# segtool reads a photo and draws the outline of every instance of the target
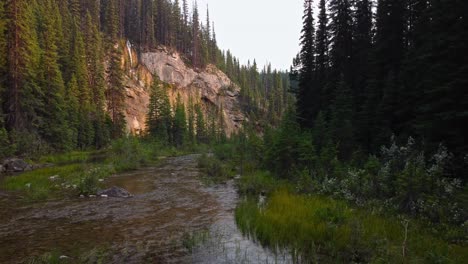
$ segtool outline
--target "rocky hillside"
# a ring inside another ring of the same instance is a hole
[[[193,103],[200,103],[205,114],[211,109],[221,110],[224,117],[224,127],[228,136],[242,126],[242,123],[246,118],[240,109],[239,104],[239,96],[240,88],[235,84],[221,71],[212,65],[208,65],[204,70],[197,70],[192,68],[185,64],[179,53],[170,50],[165,47],[161,46],[156,50],[151,52],[138,54],[128,41],[123,53],[123,65],[126,70],[125,82],[126,90],[126,110],[127,128],[130,133],[136,134],[140,134],[145,131],[146,114],[148,109],[149,97],[149,88],[153,78],[153,74],[157,75],[161,81],[170,84],[171,88],[167,90],[172,104],[176,101],[177,96],[180,95],[185,105],[189,105],[190,97]]]

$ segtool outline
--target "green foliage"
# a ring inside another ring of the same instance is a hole
[[[7,132],[6,129],[0,126],[0,159],[7,157],[13,154],[14,150],[14,146],[11,145],[9,137]]]
[[[179,94],[176,101],[174,117],[172,128],[172,135],[173,143],[176,147],[180,147],[184,145],[186,143],[187,137],[187,124],[185,108],[184,104],[182,103],[180,95]]]
[[[243,232],[249,234],[261,243],[272,248],[292,252],[294,259],[300,259],[309,264],[319,260],[324,263],[346,263],[350,262],[371,263],[439,263],[436,261],[444,259],[444,263],[457,263],[467,258],[466,248],[462,246],[449,244],[431,233],[428,229],[424,228],[416,221],[403,220],[393,217],[375,215],[368,211],[350,208],[343,202],[317,196],[294,195],[286,191],[276,191],[270,198],[263,209],[258,208],[256,201],[248,200],[241,203],[236,210],[236,221]]]
[[[166,91],[167,87],[159,81],[158,77],[154,76],[153,80],[153,84],[151,88],[150,100],[148,108],[147,120],[147,124],[149,135],[163,144],[169,144],[171,128],[172,116],[171,111],[171,107],[168,96]]]
[[[244,175],[239,179],[237,183],[238,189],[241,194],[248,195],[258,196],[262,193],[270,194],[280,186],[278,180],[273,177],[270,173],[263,171],[253,171],[255,172],[250,172]]]
[[[128,137],[119,139],[113,142],[111,149],[109,160],[114,167],[117,172],[119,172],[138,169],[143,165],[148,162],[149,157],[147,152],[143,150],[142,144],[137,138],[133,137]]]
[[[198,159],[198,166],[202,171],[205,177],[205,180],[215,183],[224,182],[229,179],[233,177],[233,171],[228,164],[219,160],[218,158],[211,155],[203,154]]]

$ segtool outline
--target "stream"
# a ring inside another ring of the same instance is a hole
[[[107,179],[104,185],[123,187],[135,196],[128,198],[76,198],[25,205],[17,201],[7,194],[0,192],[0,263],[23,263],[32,257],[56,250],[72,263],[78,262],[76,252],[87,252],[102,247],[108,255],[106,263],[291,263],[287,255],[278,256],[263,248],[240,233],[235,224],[234,211],[239,198],[236,191],[234,181],[212,186],[207,186],[201,183],[197,166],[197,154],[166,159],[160,166],[144,168],[133,172],[120,174]],[[186,247],[188,242],[192,242],[190,248]]]

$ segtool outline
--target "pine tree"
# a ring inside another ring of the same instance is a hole
[[[38,76],[40,65],[40,55],[41,51],[39,46],[37,32],[35,28],[36,24],[36,19],[34,11],[37,6],[36,1],[15,0],[11,0],[7,7],[7,18],[9,19],[8,34],[7,38],[8,42],[8,65],[7,96],[6,108],[7,112],[7,125],[10,130],[22,131],[35,129],[41,121],[37,113],[38,110],[44,107],[40,101],[35,98],[42,98],[42,92],[38,83]]]
[[[348,86],[352,86],[352,71],[352,17],[350,0],[331,0],[329,4],[331,21],[330,23],[331,45],[331,50],[330,52],[332,69],[331,70],[331,76],[332,80],[335,79],[335,82],[331,81],[334,86],[342,74]]]
[[[160,142],[164,144],[169,144],[169,134],[171,126],[171,108],[168,95],[163,85],[159,80],[157,76],[153,76],[153,83],[151,87],[151,91],[146,124],[149,134]]]
[[[0,138],[0,159],[6,157],[11,154],[11,150],[8,133],[5,128],[3,109],[4,97],[6,80],[7,68],[7,35],[6,37],[7,22],[8,22],[6,18],[4,2],[0,2],[0,77]]]
[[[44,92],[43,97],[44,103],[47,107],[46,111],[39,113],[42,117],[42,121],[40,126],[39,131],[43,138],[48,142],[56,149],[66,149],[70,148],[70,140],[67,123],[65,118],[66,116],[64,100],[65,92],[65,88],[64,83],[58,62],[59,62],[59,56],[57,50],[58,37],[57,35],[56,20],[57,14],[52,15],[59,10],[54,7],[54,3],[50,0],[44,0],[40,8],[41,14],[42,29],[40,38],[43,51],[41,61],[42,68],[40,85]]]
[[[344,76],[342,75],[337,85],[335,98],[332,105],[331,110],[330,131],[334,142],[338,144],[339,157],[346,161],[350,158],[354,148],[354,140],[353,113],[352,96],[351,91],[344,79]]]
[[[207,139],[206,126],[204,115],[201,108],[200,104],[197,104],[195,107],[196,119],[196,133],[197,143],[200,144],[207,143]]]
[[[191,56],[192,65],[196,68],[201,67],[201,54],[200,47],[201,49],[200,32],[200,26],[198,8],[196,5],[193,7],[192,26],[192,57]]]
[[[297,100],[297,112],[299,119],[299,123],[304,127],[308,127],[312,126],[312,118],[316,116],[316,114],[320,108],[320,91],[317,91],[317,87],[314,82],[315,64],[315,43],[312,1],[310,0],[305,0],[305,9],[303,19],[303,26],[301,40],[301,46],[300,57],[301,67],[299,70],[299,83]]]
[[[195,111],[192,97],[189,98],[188,113],[188,118],[187,122],[188,128],[187,126],[188,136],[188,141],[190,145],[194,145],[195,143],[195,119]]]
[[[124,113],[125,105],[125,89],[123,81],[123,71],[121,67],[121,55],[120,48],[117,44],[113,49],[111,55],[111,59],[109,64],[108,73],[108,89],[106,95],[108,102],[108,110],[110,114],[111,119],[113,123],[112,132],[112,137],[117,138],[123,135],[125,127],[126,122]]]
[[[172,139],[173,137],[173,143],[176,147],[180,147],[184,145],[187,137],[187,124],[185,108],[179,93],[176,100],[174,117],[172,129],[173,134]]]
[[[179,0],[175,0],[172,10],[171,22],[173,26],[173,42],[176,49],[180,51],[183,50],[183,43],[182,45],[183,39],[183,20],[180,18],[182,17],[181,12]]]
[[[5,6],[4,2],[0,2],[0,77],[0,120],[3,120],[3,100],[4,96],[3,95],[6,82],[7,66],[7,37],[6,32],[8,23],[5,12]],[[3,126],[3,121],[0,121],[2,124]]]
[[[106,88],[105,69],[103,62],[104,58],[104,47],[101,34],[97,26],[93,20],[91,15],[88,11],[86,16],[85,45],[87,63],[89,71],[88,78],[88,83],[90,88],[90,92],[92,105],[91,109],[92,113],[92,119],[94,130],[94,147],[99,148],[103,147],[108,143],[110,135],[106,125],[106,113],[104,112],[105,104],[105,92]]]
[[[76,21],[81,21],[81,7],[80,0],[69,0],[69,9],[71,14]]]
[[[152,0],[143,0],[141,11],[141,19],[142,17],[141,26],[141,38],[140,42],[144,49],[148,50],[155,47],[156,45],[155,35],[154,28],[154,5]]]
[[[356,117],[355,115],[357,131],[361,131],[361,133],[357,133],[357,139],[365,149],[369,150],[368,141],[369,129],[368,124],[369,120],[368,113],[365,107],[369,96],[374,92],[367,90],[370,88],[369,83],[370,71],[370,56],[373,47],[372,40],[373,37],[372,32],[372,2],[367,0],[356,2],[355,20],[353,30],[353,49],[354,57],[353,59],[354,91],[353,95],[355,103],[355,107]]]
[[[104,22],[103,24],[104,30],[109,38],[112,40],[116,40],[119,36],[119,28],[120,24],[119,15],[119,11],[118,2],[114,0],[108,0],[106,5],[104,5],[105,10],[104,13]]]
[[[320,10],[318,18],[318,25],[316,39],[317,63],[317,84],[321,86],[323,91],[326,80],[327,72],[329,64],[329,52],[328,48],[329,44],[328,28],[328,18],[326,6],[326,0],[320,0],[319,9]]]
[[[79,134],[78,130],[80,122],[80,119],[79,112],[80,114],[78,97],[79,93],[78,83],[74,74],[71,79],[66,88],[65,99],[65,104],[66,118],[68,123],[70,134],[70,145],[74,148],[80,147],[79,140]]]

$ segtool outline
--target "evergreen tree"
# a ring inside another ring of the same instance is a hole
[[[196,5],[193,7],[192,26],[192,49],[191,51],[192,55],[191,59],[193,67],[201,67],[201,53],[200,49],[201,45],[200,36],[200,26],[198,8]]]
[[[334,142],[338,144],[338,149],[339,157],[347,161],[350,158],[354,148],[354,143],[353,110],[352,96],[351,91],[344,79],[344,76],[342,75],[337,85],[335,98],[332,105],[331,110],[330,131]]]
[[[197,104],[195,107],[196,119],[196,136],[197,142],[198,144],[207,143],[207,139],[206,126],[205,120],[200,104]]]
[[[153,76],[153,83],[151,89],[150,100],[148,108],[147,120],[146,123],[147,129],[150,135],[158,140],[162,143],[167,144],[169,143],[169,134],[171,126],[171,108],[168,95],[163,85],[159,80],[157,76]]]
[[[65,119],[66,115],[64,102],[65,90],[64,82],[62,76],[59,65],[59,58],[57,50],[58,36],[55,18],[59,15],[52,15],[59,10],[55,8],[52,0],[43,0],[40,8],[42,27],[40,40],[43,51],[41,61],[42,68],[40,85],[43,89],[43,98],[36,98],[43,99],[44,103],[47,107],[46,111],[39,113],[42,117],[42,121],[39,128],[41,136],[56,149],[70,148],[70,141],[67,124]]]
[[[328,29],[327,30],[328,24],[328,18],[326,6],[326,0],[320,0],[319,9],[320,10],[318,18],[318,25],[316,39],[317,64],[317,84],[321,86],[323,91],[326,80],[326,75],[329,64],[328,51],[329,42]]]
[[[353,58],[352,49],[352,17],[350,0],[331,0],[329,5],[330,9],[330,14],[331,20],[330,25],[331,47],[330,55],[331,57],[331,66],[332,64],[331,75],[332,85],[335,85],[337,80],[338,80],[342,74],[346,83],[350,86],[352,85],[352,56]]]
[[[79,141],[78,128],[80,123],[79,106],[78,96],[79,92],[78,83],[74,74],[68,84],[65,95],[65,102],[66,118],[68,122],[70,134],[70,140],[71,146],[75,148],[80,146]]]
[[[297,100],[297,112],[300,124],[304,127],[308,127],[312,126],[312,118],[316,116],[316,114],[320,108],[320,91],[317,91],[317,87],[314,82],[315,64],[315,51],[314,32],[313,15],[312,0],[305,0],[305,9],[303,19],[303,26],[301,40],[301,48],[300,57],[301,67],[299,70],[299,83]]]
[[[154,48],[156,45],[154,28],[154,5],[152,0],[143,0],[141,11],[141,19],[142,17],[141,26],[141,38],[140,42],[143,47],[148,50],[149,49]]]
[[[124,113],[125,105],[125,89],[123,81],[123,71],[121,67],[121,54],[119,46],[115,46],[112,52],[108,70],[108,89],[106,93],[108,102],[108,111],[110,112],[110,116],[113,123],[112,134],[112,138],[117,138],[123,135],[126,122]]]
[[[172,139],[173,137],[173,144],[178,147],[180,147],[184,145],[187,137],[187,123],[186,116],[185,107],[179,94],[177,97],[175,107],[174,117],[172,129],[173,134]]]
[[[7,38],[8,42],[8,69],[6,113],[6,120],[9,130],[24,131],[30,131],[36,128],[41,121],[36,112],[44,106],[41,101],[36,99],[42,97],[42,92],[38,83],[41,52],[39,45],[37,32],[35,28],[36,24],[36,18],[34,12],[37,5],[36,1],[12,0],[7,4],[7,19],[9,19],[8,34]]]
[[[191,144],[189,145],[194,145],[196,140],[195,136],[195,111],[192,97],[189,98],[188,113],[188,124],[187,122],[188,128],[187,127],[188,133],[188,142]]]
[[[119,15],[119,11],[118,2],[114,0],[107,0],[107,2],[104,6],[105,10],[104,11],[104,22],[103,24],[104,30],[107,34],[108,37],[112,40],[116,40],[119,36],[119,28],[120,24]]]

